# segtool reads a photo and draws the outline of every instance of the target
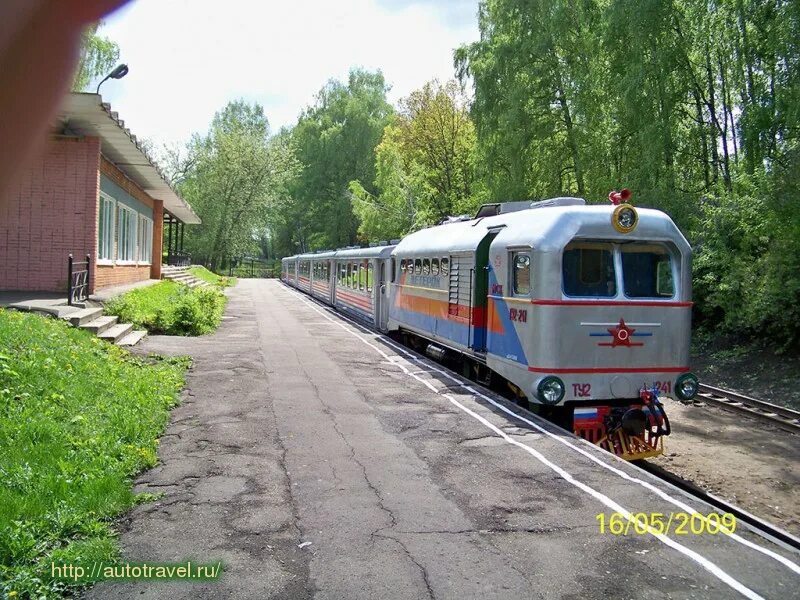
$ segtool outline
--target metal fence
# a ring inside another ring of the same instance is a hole
[[[172,251],[167,254],[167,266],[177,266],[182,267],[187,266],[191,266],[191,254],[187,252],[179,251]]]
[[[85,261],[75,261],[71,253],[68,258],[68,305],[72,306],[73,304],[86,301],[89,295],[89,277],[91,258],[87,253]]]
[[[229,264],[228,275],[232,277],[255,278],[272,278],[278,276],[279,267],[274,260],[270,261],[262,259],[247,257],[232,258]]]

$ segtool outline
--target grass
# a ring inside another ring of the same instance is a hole
[[[126,351],[61,322],[35,315],[0,309],[0,597],[56,598],[70,591],[66,583],[49,579],[51,561],[112,560],[118,556],[118,548],[110,520],[146,497],[137,497],[130,488],[133,475],[157,463],[158,439],[168,420],[169,409],[178,402],[178,393],[183,385],[188,359],[135,358]]]
[[[221,276],[209,270],[202,266],[194,266],[189,269],[189,273],[190,273],[199,279],[211,284],[216,285],[222,288],[234,286],[236,282],[236,278]]]
[[[105,314],[118,316],[121,322],[132,323],[135,327],[147,329],[151,333],[159,333],[171,335],[203,335],[214,331],[220,324],[227,297],[217,288],[205,287],[190,288],[180,283],[166,280],[156,284],[134,290],[111,300],[104,305]]]

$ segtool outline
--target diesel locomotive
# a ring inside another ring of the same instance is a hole
[[[662,211],[633,207],[628,190],[609,194],[610,205],[589,205],[581,198],[555,198],[538,202],[515,202],[484,205],[474,218],[462,218],[415,232],[397,241],[366,248],[348,248],[283,258],[282,281],[389,335],[400,336],[435,359],[461,362],[466,374],[485,383],[505,385],[519,402],[573,430],[577,435],[629,461],[662,454],[664,438],[671,428],[660,397],[666,395],[689,401],[697,393],[698,381],[688,368],[691,318],[691,248],[673,221]]]

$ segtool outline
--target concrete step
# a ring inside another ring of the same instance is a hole
[[[119,323],[107,329],[98,335],[99,338],[113,343],[117,343],[122,338],[128,335],[133,329],[133,325],[129,323]]]
[[[147,335],[147,331],[143,330],[134,330],[129,333],[117,341],[116,344],[120,346],[131,346],[135,345],[140,341]]]
[[[62,318],[70,322],[73,326],[77,327],[86,323],[88,323],[102,316],[103,310],[102,308],[85,308],[76,312],[68,314]]]
[[[101,316],[86,323],[79,325],[80,328],[91,332],[98,336],[116,324],[118,320],[118,316]]]
[[[186,272],[191,267],[162,267],[162,275],[178,273]]]

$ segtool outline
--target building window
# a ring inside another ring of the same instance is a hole
[[[116,213],[115,208],[115,202],[113,198],[102,192],[100,193],[98,223],[98,241],[97,256],[98,260],[105,260],[110,261],[114,258],[115,218]]]
[[[139,215],[138,246],[138,262],[150,264],[152,260],[153,228],[153,221],[143,215]]]
[[[137,230],[137,213],[133,210],[120,204],[118,207],[118,218],[117,259],[120,261],[132,262],[136,260]]]

